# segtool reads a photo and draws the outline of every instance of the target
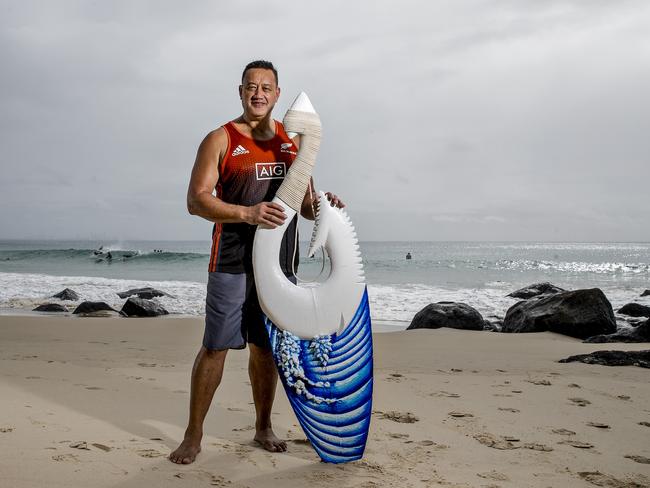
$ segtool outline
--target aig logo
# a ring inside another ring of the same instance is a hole
[[[276,179],[283,179],[286,174],[286,166],[284,162],[271,162],[269,163],[256,163],[256,176],[257,180]]]

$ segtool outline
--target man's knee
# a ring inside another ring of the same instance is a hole
[[[198,354],[199,358],[204,359],[210,361],[223,361],[228,351],[227,349],[223,350],[212,349],[208,349],[204,346],[202,346]]]

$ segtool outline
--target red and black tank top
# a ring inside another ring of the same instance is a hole
[[[227,203],[250,206],[273,199],[288,170],[297,154],[297,149],[286,133],[281,122],[275,121],[275,136],[268,140],[255,140],[239,132],[232,121],[223,126],[228,137],[228,148],[219,165],[219,178],[216,188],[216,196]],[[245,223],[214,224],[212,235],[212,246],[209,267],[209,272],[252,273],[252,247],[256,226]],[[283,239],[279,258],[281,267],[286,274],[291,274],[291,261],[294,250],[295,227],[297,223],[297,216],[289,225]],[[296,268],[299,254],[296,249]]]

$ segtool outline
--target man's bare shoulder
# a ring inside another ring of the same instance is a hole
[[[206,135],[200,145],[198,151],[199,160],[220,161],[227,149],[229,141],[227,133],[223,126],[213,130]]]
[[[220,148],[225,148],[228,143],[228,136],[227,132],[223,126],[209,132],[202,141],[201,146],[205,146],[209,148],[219,147]]]

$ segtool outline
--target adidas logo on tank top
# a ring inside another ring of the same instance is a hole
[[[233,151],[231,155],[233,156],[237,156],[245,154],[248,154],[250,151],[245,148],[241,145],[238,145]]]

